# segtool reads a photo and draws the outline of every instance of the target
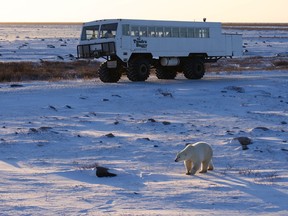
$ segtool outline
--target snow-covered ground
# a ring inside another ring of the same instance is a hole
[[[207,73],[202,80],[188,80],[179,74],[176,80],[159,80],[153,75],[145,82],[131,82],[123,76],[119,83],[105,84],[98,80],[84,80],[49,82],[0,83],[0,215],[255,215],[288,215],[288,125],[288,71],[254,71],[219,73]],[[0,24],[0,61],[73,60],[82,25],[6,25]],[[224,32],[243,34],[245,56],[275,56],[280,53],[288,53],[288,36],[287,28],[277,28],[255,29],[225,28]],[[174,157],[187,143],[191,143],[204,140],[213,146],[215,170],[206,174],[186,175],[183,163],[174,163]],[[95,164],[110,168],[118,176],[110,178],[98,178],[95,174]],[[253,142],[245,151],[235,137],[249,137]]]
[[[134,83],[123,77],[118,84],[104,84],[97,80],[86,80],[51,82],[23,82],[17,87],[11,87],[11,83],[0,83],[0,209],[1,215],[242,215],[288,215],[288,172],[287,168],[288,158],[288,90],[288,71],[252,71],[233,73],[209,73],[202,80],[192,81],[179,75],[176,80],[164,81],[152,76],[146,82]],[[215,170],[206,174],[186,175],[183,163],[174,163],[174,157],[188,142],[205,141],[213,146]],[[118,176],[110,178],[97,178],[93,167],[95,163],[111,169]],[[232,138],[243,137],[252,139],[252,144],[248,146],[249,150],[242,150],[240,143]]]
[[[0,24],[0,61],[34,61],[45,60],[52,61],[73,60],[77,55],[77,47],[79,40],[82,25],[76,24]]]

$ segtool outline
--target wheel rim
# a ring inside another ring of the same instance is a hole
[[[141,75],[146,75],[148,71],[148,69],[146,65],[145,64],[141,64],[143,65],[140,65],[139,71]]]

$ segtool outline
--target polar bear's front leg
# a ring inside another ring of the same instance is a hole
[[[192,161],[190,160],[185,160],[184,163],[184,165],[186,169],[186,175],[190,175],[191,173],[192,165]]]
[[[199,169],[201,165],[201,163],[195,163],[194,162],[193,167],[191,171],[191,175],[194,175]]]

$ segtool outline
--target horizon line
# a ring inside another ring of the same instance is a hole
[[[38,24],[55,25],[61,25],[65,24],[76,25],[81,25],[85,23],[86,22],[20,22],[15,22],[11,21],[13,22],[0,22],[0,24],[5,25],[22,24],[33,25]],[[227,25],[229,24],[234,25],[269,25],[277,25],[279,26],[284,25],[288,25],[288,22],[220,22]]]

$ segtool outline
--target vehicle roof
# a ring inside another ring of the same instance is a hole
[[[84,23],[82,24],[85,26],[96,25],[112,23],[132,24],[136,25],[140,25],[167,26],[184,26],[186,27],[191,26],[195,27],[199,26],[204,27],[202,26],[213,27],[220,27],[222,23],[218,22],[210,22],[182,21],[159,20],[151,20],[131,19],[104,19],[102,20],[97,20]]]

